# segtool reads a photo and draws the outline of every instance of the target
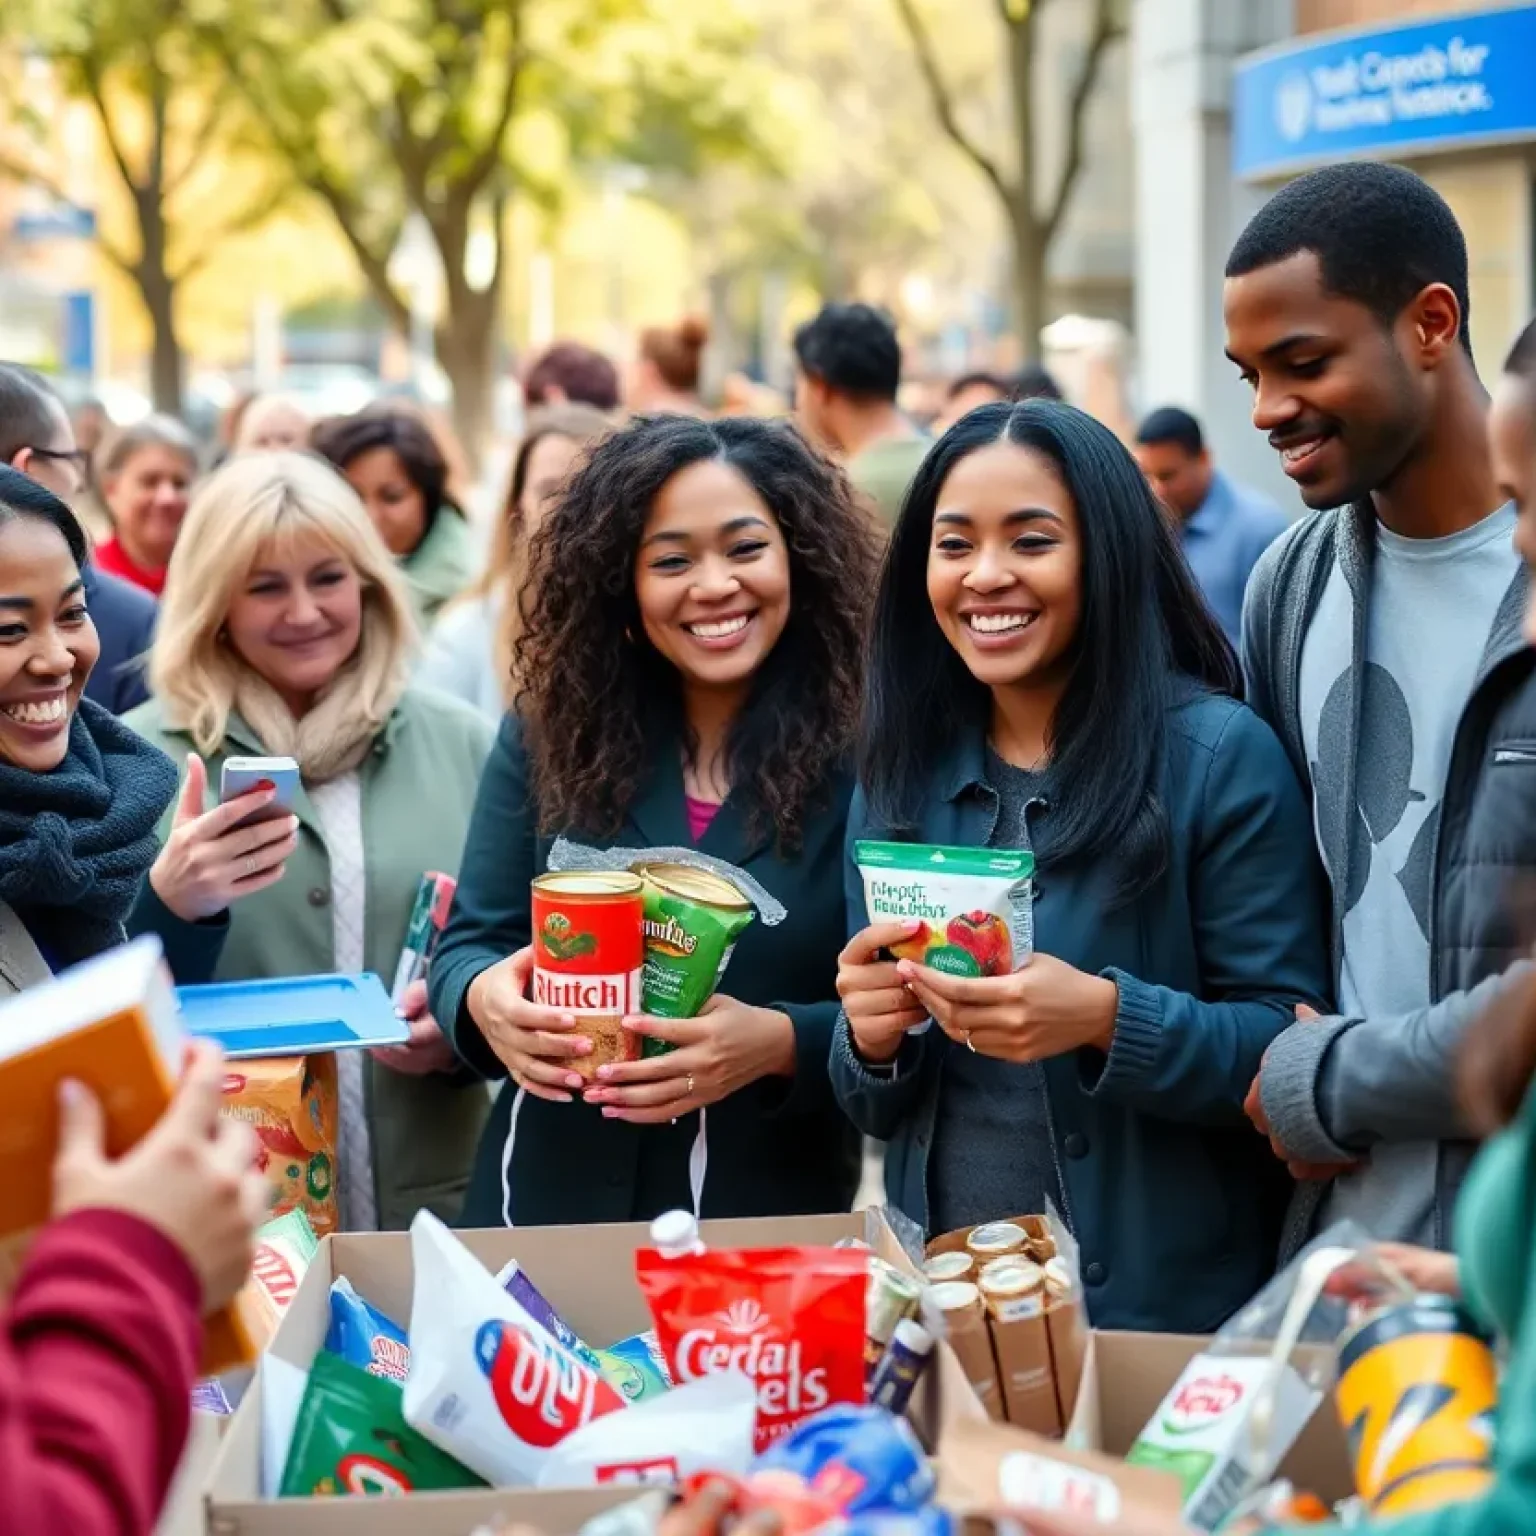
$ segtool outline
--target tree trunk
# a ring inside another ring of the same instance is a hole
[[[493,369],[497,351],[499,287],[477,292],[466,284],[448,284],[449,311],[437,329],[435,353],[452,386],[452,421],[473,470],[478,471],[491,429],[494,388]]]
[[[1046,248],[1044,234],[1031,206],[1020,206],[1018,198],[1010,209],[1010,230],[1013,246],[1014,297],[1015,317],[1025,362],[1039,361],[1041,352],[1040,334],[1047,317],[1046,282]]]
[[[138,276],[138,286],[152,326],[152,346],[150,376],[151,396],[156,411],[179,416],[183,406],[183,355],[175,324],[175,285],[165,272],[141,267]]]

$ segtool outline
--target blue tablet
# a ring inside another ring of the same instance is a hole
[[[189,986],[178,989],[183,1025],[188,1034],[217,1040],[231,1059],[294,1055],[401,1044],[409,1039],[409,1024],[397,1017],[393,1004],[378,975],[364,973],[357,975],[322,975]]]

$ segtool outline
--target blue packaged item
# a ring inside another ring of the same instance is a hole
[[[655,1333],[648,1331],[618,1341],[608,1348],[593,1351],[601,1374],[630,1403],[646,1400],[670,1389],[673,1383]]]
[[[924,1451],[908,1422],[878,1407],[846,1404],[832,1406],[802,1423],[758,1457],[753,1469],[796,1475],[819,1494],[832,1500],[849,1516],[880,1514],[897,1515],[920,1511],[934,1498],[935,1478]]]
[[[182,1025],[188,1034],[215,1040],[230,1058],[303,1055],[318,1052],[402,1044],[409,1039],[410,1027],[399,1015],[377,975],[362,973],[355,975],[319,975],[194,985],[176,989]]]
[[[375,1376],[403,1383],[409,1372],[410,1352],[406,1332],[360,1296],[345,1277],[333,1282],[330,1292],[330,1321],[324,1345],[326,1351]]]

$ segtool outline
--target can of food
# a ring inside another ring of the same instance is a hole
[[[1030,1260],[1009,1258],[992,1262],[981,1274],[977,1283],[988,1312],[996,1321],[1006,1323],[1020,1321],[1043,1312],[1045,1301],[1045,1274],[1041,1267]]]
[[[1073,1289],[1073,1281],[1070,1269],[1065,1260],[1058,1256],[1049,1259],[1042,1265],[1046,1288],[1054,1296],[1059,1298],[1070,1295]]]
[[[922,1288],[919,1282],[872,1254],[869,1261],[870,1272],[866,1303],[866,1328],[865,1349],[866,1381],[871,1380],[900,1322],[915,1315],[921,1299]]]
[[[912,1318],[903,1318],[898,1324],[870,1384],[869,1403],[898,1415],[905,1411],[916,1385],[931,1357],[934,1345],[933,1334]]]
[[[1394,1517],[1478,1497],[1492,1482],[1493,1421],[1497,1400],[1497,1375],[1492,1350],[1464,1312],[1447,1298],[1423,1296],[1370,1313],[1339,1341],[1336,1399],[1355,1465],[1357,1487],[1373,1517]]]
[[[643,961],[642,1002],[643,1012],[663,1019],[694,1018],[714,993],[730,959],[737,936],[753,920],[754,906],[728,879],[687,865],[656,863],[639,865],[634,872],[643,880]],[[649,1057],[667,1054],[674,1046],[647,1037],[641,1054]]]
[[[575,1015],[579,1032],[592,1041],[591,1054],[569,1059],[570,1070],[590,1080],[599,1066],[638,1057],[637,1038],[620,1028],[623,1016],[641,1012],[641,974],[643,963],[642,882],[630,872],[586,871],[543,874],[532,884],[532,926],[535,957],[532,1000],[540,1006]]]
[[[961,1251],[951,1251],[931,1256],[923,1264],[924,1275],[930,1282],[938,1283],[972,1279],[977,1264],[971,1254]]]
[[[994,1258],[1023,1252],[1028,1241],[1027,1234],[1021,1226],[1011,1222],[993,1222],[977,1226],[969,1235],[966,1241],[967,1250],[981,1263]]]

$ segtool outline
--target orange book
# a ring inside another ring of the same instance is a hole
[[[0,1006],[0,1242],[12,1262],[51,1214],[52,1170],[58,1138],[57,1086],[68,1077],[86,1084],[100,1100],[106,1116],[106,1152],[116,1158],[133,1146],[165,1112],[178,1080],[187,1039],[157,938],[143,938],[75,967]],[[244,1297],[206,1320],[203,1371],[211,1375],[254,1362],[255,1352]]]

